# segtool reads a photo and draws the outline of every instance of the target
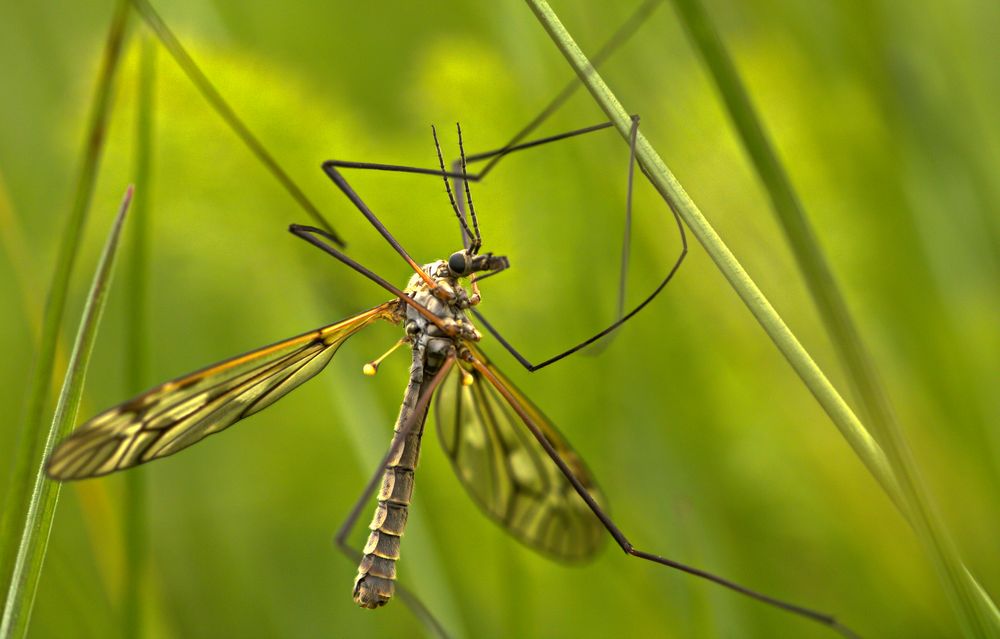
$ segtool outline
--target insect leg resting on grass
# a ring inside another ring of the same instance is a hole
[[[562,559],[586,559],[597,553],[606,530],[628,554],[704,578],[757,600],[849,633],[832,617],[766,596],[707,572],[635,548],[606,513],[605,500],[581,458],[542,413],[492,365],[477,345],[481,336],[466,314],[482,297],[465,289],[460,281],[507,268],[507,258],[479,252],[482,242],[466,180],[466,198],[475,231],[462,222],[471,239],[470,245],[441,260],[418,265],[333,166],[326,165],[327,173],[415,272],[403,291],[332,246],[332,236],[317,227],[294,225],[289,230],[391,292],[394,299],[345,320],[216,364],[156,387],[87,421],[53,451],[46,468],[49,476],[60,481],[95,477],[168,456],[270,405],[323,369],[346,339],[379,319],[402,324],[414,359],[389,452],[337,537],[340,547],[381,474],[383,478],[376,511],[354,585],[354,601],[366,608],[382,607],[395,593],[396,563],[408,513],[423,424],[435,389],[442,389],[437,401],[437,422],[442,441],[461,481],[486,513],[520,541],[546,555]],[[462,219],[452,197],[453,211]]]
[[[554,490],[572,505],[571,513],[586,513],[578,520],[584,532],[578,536],[557,534],[543,522],[566,521],[566,515],[545,518],[546,512],[531,501],[539,496],[508,486],[509,509],[499,512],[462,476],[467,488],[489,514],[525,543],[554,556],[590,553],[576,550],[574,543],[591,539],[590,532],[605,527],[628,553],[702,576],[769,603],[836,625],[832,619],[767,598],[708,574],[634,549],[604,512],[598,495],[582,463],[536,408],[509,384],[474,346],[473,332],[463,338],[472,344],[459,344],[461,331],[447,328],[468,323],[467,318],[436,314],[431,308],[438,301],[451,308],[445,284],[458,291],[448,278],[498,272],[502,266],[467,270],[448,261],[436,269],[407,260],[417,273],[405,291],[391,290],[397,299],[342,322],[299,336],[165,384],[88,422],[90,441],[81,438],[63,461],[67,472],[101,474],[170,454],[269,405],[323,368],[346,338],[376,320],[409,321],[412,313],[425,320],[422,346],[409,340],[416,362],[423,368],[421,376],[412,375],[407,390],[409,416],[401,415],[393,443],[376,476],[393,477],[375,517],[383,520],[366,549],[367,565],[362,564],[354,594],[364,603],[378,605],[392,595],[390,574],[394,574],[394,530],[390,512],[405,512],[409,489],[404,489],[416,464],[417,448],[409,443],[419,436],[433,390],[438,389],[439,428],[449,456],[456,465],[474,464],[483,451],[469,446],[462,429],[493,428],[506,446],[533,447],[537,471],[548,480],[545,490]],[[480,320],[528,370],[537,370],[603,337],[636,313],[665,286],[683,259],[683,253],[661,286],[627,317],[619,310],[619,321],[582,343],[535,366]],[[471,230],[460,211],[467,257],[474,254],[472,243],[481,241],[474,215]],[[468,182],[483,177],[466,174],[464,156],[461,169],[449,173],[468,195]],[[512,145],[486,157],[497,160],[516,150],[546,143],[552,139]],[[292,230],[301,237],[333,239],[316,229],[298,226]],[[472,293],[467,295],[468,311],[480,299],[475,278],[471,278]],[[481,415],[503,413],[509,422],[487,425]],[[402,298],[415,299],[420,291],[429,295],[426,303],[414,305]],[[633,125],[629,186],[631,192],[635,129]],[[555,137],[576,135],[608,126],[600,125]],[[382,235],[407,257],[386,230]],[[381,231],[385,229],[372,215],[370,219]],[[517,498],[528,500],[528,506],[515,504]],[[52,474],[60,472],[53,457]],[[442,169],[430,174],[450,176]],[[440,422],[450,421],[450,430]],[[443,335],[431,334],[432,327]]]
[[[757,600],[824,624],[848,637],[854,634],[830,616],[765,595],[710,573],[636,548],[607,514],[604,499],[579,456],[537,408],[489,363],[475,344],[479,337],[468,342],[470,377],[451,375],[444,383],[436,404],[438,428],[447,454],[468,491],[487,514],[523,543],[542,553],[562,559],[582,559],[592,556],[599,546],[596,535],[603,527],[627,554],[696,575]],[[324,162],[324,170],[352,202],[416,272],[406,290],[436,306],[449,295],[436,295],[436,286],[462,292],[467,302],[459,305],[480,317],[473,307],[481,300],[474,273],[470,274],[472,297],[452,282],[442,285],[427,272],[435,272],[435,262],[420,269],[338,170],[338,167],[436,175],[444,179],[449,199],[467,241],[465,250],[454,254],[443,272],[451,271],[452,258],[473,255],[483,244],[472,200],[459,127],[462,179],[471,226],[457,205],[448,179],[457,177],[448,171],[396,165],[338,161]],[[390,461],[406,454],[389,452],[337,535],[338,546],[351,554],[345,542],[384,469],[385,476],[379,496],[380,506],[371,525],[372,533],[366,550],[392,564],[379,577],[394,578],[399,536],[385,530],[386,512],[383,505],[392,502],[399,466]],[[610,333],[648,304],[671,279],[683,258],[683,252],[663,282],[637,307],[588,340],[533,367],[495,333],[496,337],[529,369],[535,370],[565,357]],[[311,236],[305,239],[384,286],[380,278],[362,268],[337,249]],[[399,421],[393,443],[395,449],[405,437],[413,437],[414,466],[420,427],[415,420],[402,435]],[[528,481],[511,470],[514,456],[528,457],[535,462]],[[375,599],[366,598],[356,589],[356,601],[367,608],[384,605],[392,591],[387,588]],[[362,561],[359,584],[367,577],[366,569],[378,563]],[[406,476],[405,505],[409,502],[412,474]],[[634,162],[635,118],[631,135],[630,164]],[[379,555],[383,533],[394,538]],[[506,268],[506,263],[488,270],[487,276]],[[547,512],[545,504],[560,503],[558,510]],[[535,441],[526,438],[521,426],[526,427]],[[439,163],[443,164],[435,133]],[[488,434],[482,438],[470,435],[476,432]],[[498,492],[486,487],[503,486]]]

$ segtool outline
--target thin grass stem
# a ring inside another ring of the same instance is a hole
[[[346,245],[319,210],[261,142],[238,116],[233,108],[229,105],[147,0],[131,0],[136,10],[194,86],[226,124],[266,168],[315,223],[333,236],[333,240],[342,248]]]
[[[806,215],[730,56],[700,0],[673,0],[682,22],[710,72],[744,147],[768,193],[775,213],[781,225],[822,319],[863,413],[884,450],[912,512],[911,523],[943,580],[948,594],[967,636],[984,636],[991,625],[996,632],[1000,626],[1000,618],[992,601],[969,576],[954,545],[936,514],[936,510],[922,482],[910,448],[879,377],[873,360],[862,340]]]
[[[0,623],[0,639],[27,637],[31,613],[43,567],[49,537],[62,484],[48,479],[45,472],[45,459],[57,441],[65,437],[72,429],[76,419],[87,369],[107,295],[121,233],[133,190],[130,185],[125,194],[97,266],[81,319],[53,419],[43,447],[43,457],[35,470],[33,487],[27,515],[19,545]]]
[[[921,516],[913,511],[884,452],[859,419],[789,328],[686,192],[640,130],[637,143],[637,156],[644,172],[670,207],[680,215],[734,289],[846,439],[859,458],[893,502],[911,523]],[[591,93],[595,100],[627,141],[630,127],[629,115],[544,0],[526,0],[542,25]],[[963,574],[975,590],[983,592],[966,570]]]
[[[890,496],[902,509],[906,505],[900,498],[900,491],[883,452],[764,295],[667,167],[640,129],[637,134],[636,155],[644,172],[670,207],[680,215],[734,289],[841,431],[858,455]],[[544,0],[526,0],[543,26],[569,61],[605,113],[627,141],[631,122],[630,116],[601,78]]]
[[[45,438],[44,420],[61,327],[72,270],[76,259],[96,181],[106,127],[112,109],[112,90],[121,54],[129,13],[128,0],[119,0],[109,27],[97,86],[91,106],[82,164],[78,175],[73,204],[61,240],[44,313],[38,352],[29,383],[27,403],[15,446],[16,455],[0,524],[0,588],[7,591],[21,537],[21,525],[25,520],[32,497],[30,490],[35,470],[41,461]]]

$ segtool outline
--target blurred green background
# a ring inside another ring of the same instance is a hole
[[[786,164],[884,378],[927,481],[968,565],[990,593],[1000,592],[998,483],[1000,380],[1000,84],[995,55],[1000,6],[991,0],[937,3],[716,0],[708,4]],[[483,348],[561,428],[598,477],[621,527],[637,546],[709,570],[769,594],[829,612],[868,637],[950,637],[958,632],[942,590],[914,536],[697,244],[676,280],[597,357],[577,356],[530,376],[487,337]],[[405,380],[407,357],[396,355],[370,380],[359,369],[399,337],[387,325],[351,339],[324,374],[268,411],[174,458],[115,477],[76,484],[63,495],[33,620],[33,637],[109,637],[118,634],[122,583],[121,490],[138,473],[148,478],[151,557],[144,602],[147,637],[416,636],[423,628],[399,600],[376,612],[359,610],[349,596],[355,568],[332,548],[332,537],[386,446]],[[448,157],[455,156],[454,122],[461,121],[470,152],[501,146],[571,78],[570,70],[524,5],[514,0],[490,3],[178,1],[156,7],[228,100],[349,241],[350,255],[400,285],[410,276],[404,264],[323,176],[318,164],[332,158],[433,166],[430,124],[438,125]],[[120,401],[134,390],[383,302],[385,292],[285,232],[308,218],[243,147],[160,48],[156,90],[149,380],[123,379],[125,296],[114,287],[90,371],[81,418]],[[623,556],[611,544],[593,564],[568,568],[532,554],[477,512],[428,431],[399,575],[458,637],[708,637],[833,636],[824,629],[683,575]],[[0,202],[4,259],[0,260],[0,384],[2,469],[10,465],[44,297],[67,212],[111,2],[0,4]],[[484,284],[483,311],[529,358],[539,361],[602,328],[614,315],[628,149],[608,131],[509,157],[474,193],[488,249],[510,256],[513,270]],[[666,3],[603,69],[605,77],[692,196],[839,388],[847,386],[767,202],[672,8]],[[460,238],[439,181],[419,176],[351,173],[348,179],[419,262],[446,256]],[[73,286],[62,350],[67,350],[94,262],[132,168],[138,46],[132,36],[119,83],[100,180]],[[644,181],[638,186],[630,300],[639,301],[673,264],[679,245],[667,208]],[[590,2],[554,5],[580,44],[593,53],[636,4]],[[540,131],[551,134],[603,120],[597,108],[582,91]]]

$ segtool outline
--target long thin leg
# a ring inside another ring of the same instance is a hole
[[[455,159],[452,170],[427,168],[404,165],[331,159],[323,162],[323,168],[340,187],[340,181],[347,182],[341,177],[335,179],[331,173],[336,168],[344,168],[425,175],[477,182],[486,176],[484,172],[473,173],[463,172],[461,168],[461,159]],[[531,148],[577,136],[610,128],[614,124],[607,122],[533,140],[510,147],[506,147],[468,156],[465,161],[471,163],[499,155],[506,155],[517,151]],[[374,214],[367,210],[363,202],[359,205],[355,199],[361,200],[351,188],[348,196],[381,233],[384,226],[374,218]],[[463,202],[455,199],[455,206],[461,211]]]
[[[593,132],[611,128],[613,124],[611,121],[585,127],[516,144],[511,144],[492,150],[469,155],[465,159],[470,164],[489,159],[493,160],[478,172],[467,174],[467,180],[475,182],[482,181],[499,160],[514,152],[529,149]],[[457,158],[452,164],[452,171],[453,177],[462,177],[459,169],[461,160]]]
[[[566,102],[581,85],[579,79],[573,78],[564,87],[537,116],[509,140],[503,148],[492,152],[468,156],[467,161],[470,163],[484,159],[492,158],[478,174],[476,180],[486,176],[507,153],[529,146],[517,144],[537,128]],[[624,44],[649,17],[661,0],[648,0],[637,9],[591,58],[591,63],[595,69],[605,62],[620,46]],[[581,131],[557,137],[559,139],[587,131]],[[600,128],[610,127],[612,123],[604,123]],[[545,140],[540,143],[554,140]]]
[[[671,280],[682,262],[687,252],[686,238],[681,254],[665,278],[649,296],[620,319],[596,334],[573,347],[547,359],[538,364],[533,364],[516,350],[483,316],[477,309],[471,309],[479,323],[483,325],[519,363],[529,371],[533,372],[552,364],[584,348],[611,333],[634,316],[653,300]]]
[[[291,233],[326,252],[348,266],[381,286],[417,311],[443,331],[447,335],[455,334],[454,328],[446,325],[434,314],[383,278],[354,260],[339,250],[317,238],[319,236],[334,241],[333,237],[322,229],[314,227],[296,224],[292,224],[288,229]]]
[[[446,170],[439,153],[439,169],[435,169],[405,165],[332,159],[324,162],[323,168],[374,226],[413,267],[413,262],[406,253],[348,184],[336,169],[345,168],[414,174],[441,177],[454,180],[454,192],[467,188],[468,182],[479,182],[488,172],[468,173],[461,158],[454,160],[451,170]],[[514,152],[606,129],[612,126],[612,122],[606,122],[489,151],[468,156],[464,160],[468,163],[502,157]],[[465,217],[465,202],[460,198],[455,198],[450,185],[445,181],[450,202],[458,217],[464,247],[469,250],[472,245],[470,238],[475,237]],[[436,130],[434,136],[437,147]]]
[[[627,277],[630,255],[632,220],[632,211],[636,144],[639,121],[639,116],[633,115],[629,141],[630,139],[626,200],[625,226],[623,236],[620,263],[620,271],[616,315],[616,320],[621,320],[625,311]],[[614,332],[595,344],[584,354],[597,355],[603,352],[618,333]]]
[[[454,187],[456,191],[464,187],[468,188],[468,182],[480,182],[502,158],[514,152],[540,146],[546,144],[609,128],[614,124],[610,122],[590,126],[521,143],[514,143],[522,138],[520,133],[509,143],[503,147],[457,159],[452,162],[452,169],[448,174],[454,181]],[[468,249],[470,245],[464,230],[467,225],[463,203],[459,200],[458,205],[459,220],[463,233],[463,244]],[[490,159],[484,169],[476,173],[468,173],[466,164]],[[537,123],[541,121],[536,118]]]
[[[328,167],[383,171],[425,175],[458,179],[466,179],[471,182],[481,181],[487,175],[484,171],[468,173],[463,173],[461,169],[461,159],[456,159],[451,170],[427,168],[404,165],[331,159],[323,163],[324,171]],[[504,156],[517,151],[531,148],[577,136],[610,128],[614,123],[605,122],[558,134],[532,140],[512,146],[507,146],[489,151],[466,156],[466,162],[469,164],[496,156]],[[461,208],[461,200],[456,200],[456,204]],[[368,217],[369,213],[362,212]],[[379,229],[379,225],[373,222]]]
[[[633,116],[630,134],[630,146],[627,185],[625,227],[623,235],[620,270],[619,291],[617,310],[617,318],[620,319],[624,315],[626,283],[627,278],[631,241],[634,178],[635,166],[635,151],[639,122],[639,116]]]
[[[533,364],[506,340],[478,310],[471,309],[477,319],[501,344],[512,356],[528,370],[533,372],[558,361],[582,349],[613,332],[640,311],[654,299],[672,279],[686,256],[688,249],[686,234],[682,221],[676,212],[671,207],[671,212],[677,225],[682,247],[677,259],[667,275],[651,294],[629,312],[623,315],[625,278],[627,274],[627,259],[629,246],[632,211],[632,192],[634,181],[635,147],[638,124],[638,116],[633,116],[630,140],[630,152],[626,209],[626,228],[620,277],[619,302],[618,318],[612,324],[589,338],[574,346],[537,364]]]
[[[335,535],[335,545],[342,553],[357,564],[361,559],[361,554],[347,543],[347,539],[355,526],[365,506],[369,504],[390,460],[398,457],[407,438],[417,425],[422,422],[427,411],[431,397],[438,386],[455,362],[455,355],[450,355],[429,383],[419,399],[414,409],[412,418],[394,435],[389,448],[366,484],[364,489]],[[447,639],[448,633],[430,611],[414,593],[397,583],[396,591],[419,618],[423,620],[438,636]]]
[[[708,572],[635,548],[625,535],[594,499],[546,437],[525,409],[506,386],[501,382],[484,363],[473,357],[471,364],[497,389],[519,416],[548,455],[613,538],[626,554],[666,566],[710,581],[761,602],[826,625],[847,637],[858,637],[855,633],[831,616],[765,595]]]
[[[234,109],[229,105],[147,0],[132,0],[134,6],[181,69],[211,106],[297,203],[303,208],[310,217],[330,234],[330,240],[342,248],[346,246],[319,210],[308,198],[302,190],[283,169],[258,138],[251,132],[249,128],[237,115]]]
[[[567,101],[581,85],[578,79],[574,78],[543,108],[541,112],[517,133],[501,148],[486,152],[467,156],[468,163],[489,160],[483,169],[468,178],[474,181],[479,181],[492,171],[502,158],[515,151],[567,138],[612,126],[610,122],[522,144],[522,140],[535,130]],[[661,0],[648,0],[638,8],[591,58],[591,63],[595,69],[600,67],[617,49],[630,39],[635,32],[649,17]],[[459,159],[452,163],[453,172],[457,173]],[[455,189],[459,188],[463,178],[456,179]],[[464,221],[464,215],[460,215],[460,221]],[[470,247],[466,240],[465,247]]]
[[[503,157],[512,152],[611,127],[613,123],[607,122],[593,126],[539,139],[525,143],[520,142],[536,129],[566,102],[581,85],[578,79],[574,78],[544,107],[542,111],[517,133],[501,148],[486,152],[467,156],[466,161],[470,164],[484,160],[491,160],[479,173],[469,173],[468,179],[475,182],[486,176]],[[646,0],[590,59],[592,64],[596,69],[602,64],[623,44],[634,35],[635,31],[646,21],[662,0]],[[450,172],[440,171],[397,165],[340,161],[333,160],[332,165],[347,168],[382,170],[428,174],[462,179],[462,174],[457,168]],[[456,160],[453,166],[457,167],[460,160]]]
[[[336,168],[336,162],[324,162],[323,169],[331,179],[343,192],[386,240],[404,259],[424,281],[433,293],[440,290],[435,281],[416,263],[354,190]]]
[[[586,347],[614,331],[650,303],[673,278],[687,254],[688,246],[686,234],[680,217],[671,209],[680,236],[682,247],[677,259],[665,277],[652,293],[630,311],[622,315],[608,327],[580,343],[535,365],[516,350],[478,310],[471,310],[483,325],[520,364],[530,371],[535,371],[558,361]],[[445,171],[402,165],[331,160],[324,163],[324,168],[329,167],[328,172],[336,172],[334,167],[375,170],[447,177],[477,181],[482,174],[466,174],[461,171]],[[611,124],[602,124],[528,142],[506,149],[502,149],[484,154],[479,154],[479,158],[487,157],[491,154],[504,154],[525,148],[529,148],[550,142],[607,128]],[[634,166],[635,137],[633,134],[630,145],[630,166]],[[627,201],[627,216],[630,221],[631,194]],[[633,117],[633,130],[637,127],[638,116]],[[634,172],[630,170],[630,186],[632,183]],[[461,199],[456,198],[456,202],[461,209]],[[354,192],[345,190],[349,197]],[[367,217],[366,206],[362,211]],[[375,219],[376,228],[381,226]],[[467,239],[464,229],[463,238]],[[479,282],[486,278],[480,277]],[[374,214],[369,219],[374,219]]]
[[[439,169],[393,164],[330,159],[323,163],[324,170],[333,179],[384,237],[410,262],[410,258],[346,182],[335,168],[345,168],[414,174],[441,177],[454,180],[454,191],[459,191],[470,182],[480,182],[488,172],[469,173],[461,158],[454,160],[451,170],[446,170],[439,152]],[[491,158],[498,158],[520,150],[528,149],[573,137],[610,128],[614,123],[607,122],[582,128],[472,155],[466,156],[465,163],[469,164]],[[470,237],[474,237],[465,218],[465,202],[460,198],[455,198],[451,187],[446,180],[446,186],[450,201],[458,217],[462,233],[463,243],[466,248],[470,247]],[[437,147],[436,130],[434,136]]]

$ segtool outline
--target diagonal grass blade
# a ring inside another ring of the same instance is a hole
[[[704,6],[697,0],[674,0],[679,15],[711,75],[747,152],[770,197],[774,213],[780,223],[843,366],[849,373],[846,377],[885,452],[911,510],[910,522],[941,575],[952,603],[970,636],[979,636],[991,625],[997,630],[998,618],[995,605],[970,577],[943,525],[935,516],[935,509],[921,481],[915,460],[877,373],[873,360],[862,340],[799,199],[729,55]]]
[[[108,31],[98,83],[91,108],[83,162],[78,177],[72,208],[62,238],[44,315],[39,349],[28,395],[28,403],[18,438],[17,455],[0,522],[0,588],[7,588],[19,537],[18,528],[27,513],[33,471],[42,458],[43,432],[42,424],[53,371],[59,331],[65,307],[69,282],[93,193],[107,124],[111,113],[112,89],[119,64],[129,13],[128,0],[119,0]]]
[[[875,440],[802,345],[687,194],[650,144],[640,132],[637,150],[641,165],[665,201],[680,214],[730,283],[848,441],[858,456],[900,510],[919,531],[922,515],[914,511],[888,458]],[[602,109],[626,139],[630,130],[628,114],[574,41],[545,0],[526,0],[536,17],[576,71]],[[997,619],[990,611],[993,607],[982,601],[976,610],[964,611],[966,624],[978,617],[977,623],[982,629],[992,615],[992,625],[996,627]],[[984,592],[965,569],[956,573],[964,584],[949,583],[960,592]],[[964,595],[955,595],[962,600],[968,600]]]
[[[0,624],[0,638],[26,637],[30,619],[31,611],[43,567],[48,540],[61,488],[59,483],[47,480],[43,463],[37,467],[27,516],[25,521]],[[126,192],[99,261],[80,323],[66,375],[44,448],[46,458],[57,441],[65,437],[72,429],[80,402],[86,372],[104,305],[126,212],[131,201],[133,190],[131,185]]]

